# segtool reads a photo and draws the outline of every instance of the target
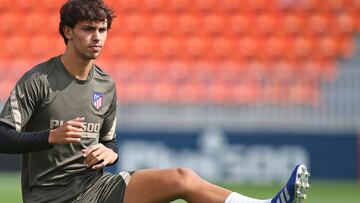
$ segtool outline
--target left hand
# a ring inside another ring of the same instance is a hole
[[[99,143],[81,151],[84,153],[85,160],[84,163],[88,167],[94,169],[99,169],[105,167],[105,166],[113,163],[117,160],[118,156],[114,151],[109,148],[105,147],[103,144]]]

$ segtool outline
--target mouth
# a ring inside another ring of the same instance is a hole
[[[92,45],[88,47],[90,48],[90,49],[97,52],[98,50],[99,52],[102,48],[102,46],[100,45]]]

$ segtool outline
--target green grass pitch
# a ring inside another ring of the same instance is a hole
[[[303,203],[358,203],[360,199],[360,184],[356,182],[342,181],[320,181],[312,180],[311,183],[312,187],[308,194],[308,199]],[[21,198],[20,177],[19,173],[6,173],[2,172],[0,175],[0,203],[20,203],[22,202]],[[256,186],[248,185],[226,184],[221,184],[221,185],[230,189],[248,196],[259,198],[267,198],[272,196],[282,187],[281,185],[271,186]],[[184,203],[185,201],[179,200],[172,203]]]

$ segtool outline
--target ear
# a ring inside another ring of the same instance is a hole
[[[64,26],[63,29],[64,34],[66,38],[66,39],[71,40],[73,37],[73,33],[72,28],[68,26]]]

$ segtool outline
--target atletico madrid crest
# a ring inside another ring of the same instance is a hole
[[[96,109],[100,109],[102,107],[104,98],[103,94],[102,94],[98,92],[94,92],[93,94],[93,98],[92,102],[94,106]]]

